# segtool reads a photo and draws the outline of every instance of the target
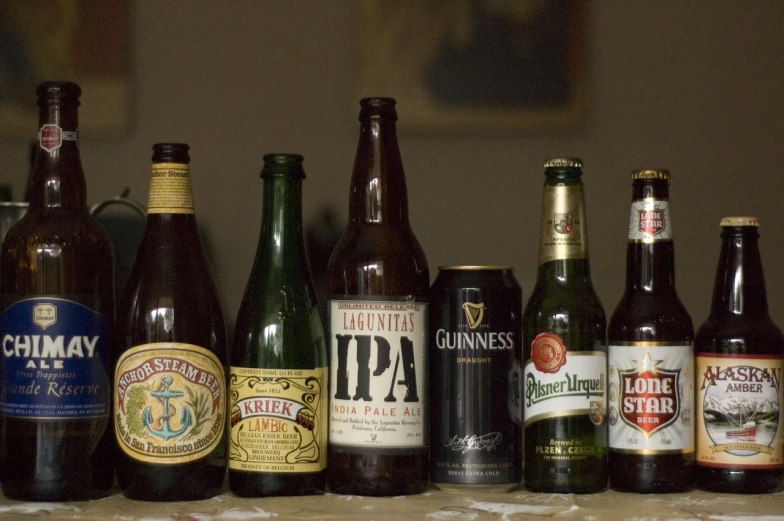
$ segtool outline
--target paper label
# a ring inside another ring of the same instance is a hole
[[[153,163],[147,211],[148,214],[165,213],[194,214],[189,164],[177,163]]]
[[[629,241],[636,241],[649,243],[667,240],[672,240],[672,228],[669,203],[667,200],[659,200],[650,198],[634,201],[631,205],[629,229],[629,233],[628,237]]]
[[[545,186],[543,192],[539,258],[539,264],[554,260],[565,259],[581,259],[588,258],[588,248],[584,207],[584,198],[582,184],[577,186]]]

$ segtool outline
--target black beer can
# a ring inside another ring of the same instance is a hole
[[[430,417],[430,474],[432,483],[444,490],[470,488],[510,489],[522,481],[522,322],[522,291],[509,266],[442,266],[431,289],[429,303]]]

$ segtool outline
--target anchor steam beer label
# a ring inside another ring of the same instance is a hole
[[[2,337],[2,385],[0,389],[0,413],[9,416],[39,419],[108,417],[110,400],[109,345],[109,318],[79,303],[58,297],[37,297],[16,301],[0,315],[0,333]]]
[[[122,450],[134,460],[159,464],[173,464],[189,462],[208,456],[222,440],[225,428],[226,394],[225,376],[222,364],[212,352],[199,346],[181,343],[152,343],[133,347],[122,354],[117,364],[115,379],[114,413],[116,437]]]
[[[153,163],[147,210],[147,214],[194,214],[191,185],[190,170],[188,163]]]
[[[611,448],[638,454],[652,454],[672,452],[689,453],[694,452],[694,392],[693,357],[690,343],[658,342],[619,342],[609,345],[609,442]]]
[[[782,434],[781,379],[784,362],[780,356],[759,354],[755,355],[697,354],[697,435],[699,439],[697,457],[700,465],[739,469],[760,469],[781,468],[784,464],[782,456]]]
[[[251,472],[274,472],[311,473],[325,470],[327,461],[327,427],[325,423],[327,411],[327,367],[310,370],[288,369],[257,369],[232,366],[230,370],[230,447],[229,468]]]
[[[330,444],[364,447],[401,448],[426,446],[425,400],[426,394],[424,383],[427,304],[423,302],[377,297],[373,300],[330,300],[331,346],[329,428]]]
[[[585,235],[585,220],[583,198],[583,185],[577,186],[545,186],[543,192],[539,260],[539,265],[553,260],[564,259],[581,259],[588,258],[588,247]]]

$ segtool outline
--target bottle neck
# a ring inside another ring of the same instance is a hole
[[[258,255],[262,256],[272,265],[281,268],[296,265],[306,260],[302,222],[302,180],[301,176],[278,175],[268,177],[264,179],[262,222],[262,228],[260,238]]]
[[[629,221],[629,230],[627,251],[626,292],[666,293],[675,291],[674,249],[669,202],[668,180],[664,179],[645,179],[634,181]]]
[[[396,132],[396,123],[393,117],[384,115],[361,118],[359,139],[352,177],[349,210],[349,222],[354,225],[369,224],[402,225],[408,224],[408,204],[405,177]]]
[[[34,211],[46,208],[57,207],[87,212],[86,184],[80,158],[78,143],[78,99],[40,99],[38,148],[29,188],[29,210]]]
[[[768,315],[768,306],[761,259],[758,243],[758,233],[756,227],[725,227],[722,233],[722,245],[717,268],[711,307],[711,315]]]

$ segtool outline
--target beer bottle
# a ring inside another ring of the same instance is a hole
[[[229,480],[232,491],[240,496],[301,495],[322,494],[325,488],[327,455],[327,364],[325,340],[303,238],[302,207],[303,156],[291,154],[269,154],[264,156],[264,166],[261,173],[264,182],[262,228],[254,263],[237,318],[230,370],[230,399]]]
[[[614,490],[642,493],[660,493],[686,491],[692,488],[694,456],[693,324],[675,289],[674,252],[669,200],[669,171],[644,169],[633,172],[632,198],[628,236],[625,291],[611,318],[608,330],[608,374],[610,453],[610,485]]]
[[[89,214],[86,198],[86,186],[77,142],[80,86],[67,82],[46,82],[38,86],[39,124],[39,147],[31,180],[29,208],[25,216],[8,232],[3,247],[3,312],[0,321],[0,333],[5,340],[2,359],[2,391],[0,395],[0,423],[3,439],[3,461],[7,468],[2,489],[6,497],[22,500],[59,501],[84,500],[106,495],[114,482],[113,443],[110,427],[113,299],[113,255],[110,239],[102,227]]]
[[[582,176],[582,161],[577,158],[550,158],[545,163],[538,274],[535,286],[523,312],[524,362],[524,483],[531,491],[557,493],[589,493],[604,490],[607,485],[607,448],[605,376],[606,372],[606,317],[591,282]]]
[[[697,454],[695,476],[697,487],[707,490],[726,493],[770,493],[779,491],[784,477],[784,460],[781,453],[783,420],[782,413],[781,374],[784,367],[784,338],[781,331],[770,319],[758,241],[758,219],[751,217],[727,217],[720,220],[722,242],[709,317],[696,333],[695,344],[697,365],[696,440]]]
[[[349,223],[331,257],[328,267],[330,330],[330,401],[328,486],[333,493],[381,496],[412,494],[425,491],[428,477],[428,454],[426,412],[426,298],[429,286],[429,274],[426,258],[409,224],[406,185],[397,138],[395,100],[390,98],[367,98],[360,101],[360,135],[352,176],[349,206]]]
[[[120,353],[116,367],[114,388],[115,432],[121,455],[118,465],[118,479],[128,498],[148,501],[170,501],[203,499],[219,492],[225,472],[226,379],[227,351],[224,319],[213,281],[209,262],[198,228],[193,206],[188,144],[160,143],[153,146],[152,170],[145,231],[118,308],[117,339]]]

